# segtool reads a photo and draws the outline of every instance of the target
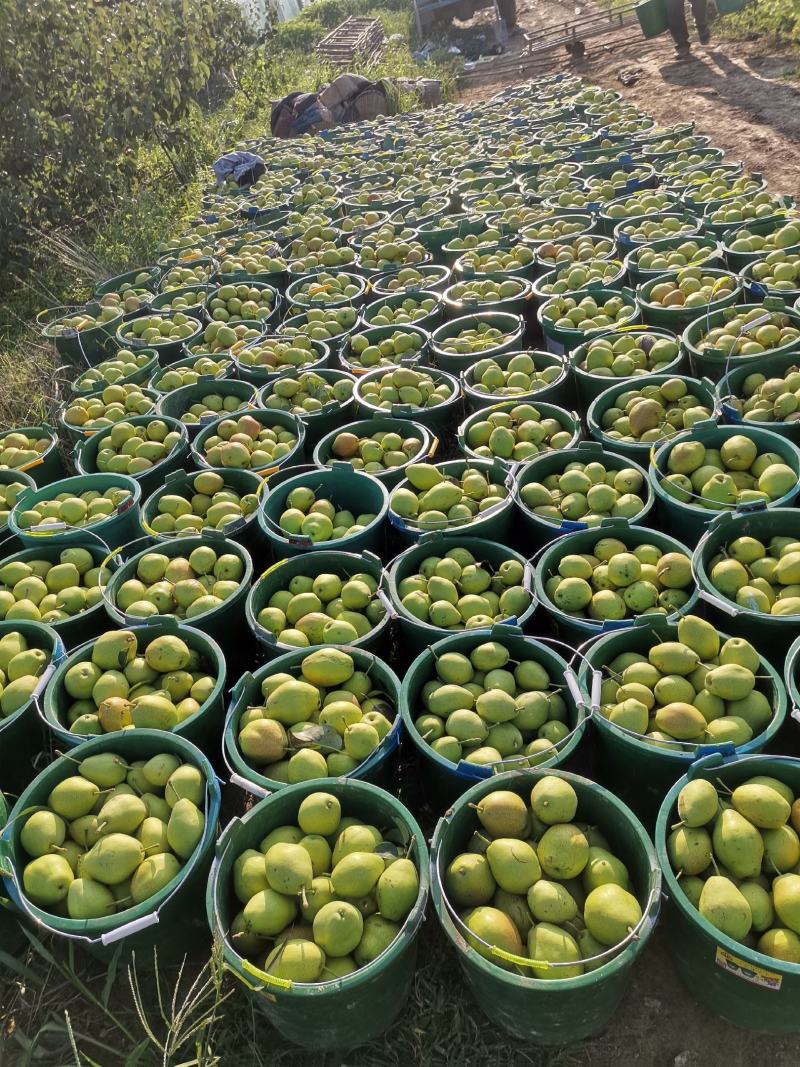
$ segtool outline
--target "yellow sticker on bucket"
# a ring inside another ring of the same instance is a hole
[[[778,973],[765,969],[757,965],[733,955],[718,945],[716,949],[715,963],[721,968],[746,981],[772,991],[780,990],[782,983],[782,975]]]

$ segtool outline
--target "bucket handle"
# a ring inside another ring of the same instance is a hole
[[[730,617],[738,617],[742,612],[738,606],[719,597],[704,588],[698,587],[698,594],[700,599],[711,605]]]
[[[232,785],[234,785],[246,792],[252,794],[260,799],[264,799],[271,796],[271,792],[264,788],[249,780],[244,778],[234,771],[231,770],[228,781]],[[226,755],[223,756],[226,765],[230,770],[230,764]]]
[[[36,537],[47,537],[53,533],[66,530],[78,532],[83,536],[95,537],[106,550],[109,546],[97,533],[86,526],[75,526],[62,521],[55,523],[46,523],[29,527],[24,530],[25,535],[32,535]],[[118,515],[123,514],[134,505],[134,496],[130,495],[118,504],[113,514]],[[26,500],[27,492],[22,494],[15,504],[15,509]],[[104,558],[101,564],[101,569],[106,566],[111,556]],[[100,516],[94,521],[99,522],[113,516]],[[34,492],[30,491],[31,498]]]
[[[153,911],[103,933],[99,937],[91,938],[80,934],[60,931],[62,935],[70,940],[92,945],[110,945],[160,922],[160,911],[166,907],[183,886],[183,880],[176,878],[174,887]],[[11,823],[8,823],[0,835],[0,873],[11,880],[18,898],[15,902],[35,926],[50,929],[45,921],[39,918],[32,910],[20,885],[14,865],[10,844]],[[203,837],[187,859],[182,870],[187,876],[196,868],[199,847],[208,830],[208,818],[212,808],[209,793],[208,781],[206,780],[203,813],[206,819],[206,826]],[[8,869],[4,864],[8,860]]]
[[[580,963],[602,964],[619,954],[631,943],[640,939],[641,931],[646,924],[652,921],[650,917],[651,910],[656,909],[661,896],[660,885],[656,884],[649,891],[646,905],[642,910],[642,916],[638,922],[619,943],[606,949],[598,954],[575,961],[565,961],[557,962],[532,959],[515,955],[486,942],[468,929],[450,902],[445,891],[443,881],[440,876],[441,899],[462,939],[471,947],[471,942],[476,941],[483,947],[482,955],[493,957],[516,966],[532,970],[545,971],[571,966]],[[438,868],[438,854],[435,860]],[[434,861],[433,854],[430,860]]]
[[[705,772],[731,764],[744,765],[751,763],[757,763],[763,759],[768,758],[771,763],[779,763],[785,765],[787,769],[795,769],[797,760],[790,757],[775,755],[763,756],[759,754],[742,754],[736,753],[732,756],[719,752],[712,752],[697,759],[691,764],[686,773],[686,777],[690,780],[697,778]]]

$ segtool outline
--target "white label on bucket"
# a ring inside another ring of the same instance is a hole
[[[716,963],[720,968],[733,974],[737,977],[768,990],[775,991],[780,990],[782,983],[782,975],[768,970],[733,955],[718,945],[716,952]]]
[[[756,318],[745,324],[740,328],[740,334],[745,334],[751,332],[751,331],[771,322],[773,317],[769,314],[765,314]]]

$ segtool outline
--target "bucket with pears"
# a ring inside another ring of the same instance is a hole
[[[662,444],[651,458],[649,475],[658,506],[668,529],[693,545],[701,537],[714,514],[719,512],[757,507],[786,507],[795,500],[800,489],[800,449],[786,438],[756,426],[729,427],[711,423],[697,423],[688,434],[679,436]]]
[[[439,530],[424,532],[418,541],[393,559],[387,571],[390,599],[397,613],[399,636],[398,654],[404,662],[409,662],[430,645],[446,637],[450,632],[489,628],[496,623],[525,624],[533,614],[536,604],[533,592],[533,572],[530,563],[519,553],[501,544],[467,534]]]
[[[285,786],[327,777],[351,777],[389,788],[393,786],[402,726],[399,711],[400,682],[390,667],[371,653],[355,646],[318,646],[286,653],[252,673],[245,672],[233,687],[223,734],[223,756],[230,771],[230,782],[257,796],[265,796]]]
[[[89,736],[148,729],[176,733],[202,746],[213,744],[223,719],[223,693],[226,677],[226,661],[219,646],[203,632],[166,618],[130,629],[109,630],[79,647],[58,665],[45,693],[41,715],[60,743],[71,750]]]
[[[717,753],[698,760],[670,790],[659,812],[655,841],[664,876],[667,903],[664,917],[669,950],[680,977],[705,1007],[731,1024],[770,1034],[797,1033],[796,1001],[800,984],[800,805],[800,760],[777,756],[750,756],[730,761]]]
[[[207,893],[208,922],[222,946],[224,964],[250,991],[252,1003],[288,1041],[316,1050],[344,1048],[379,1037],[405,1008],[415,971],[417,934],[423,920],[428,893],[428,855],[424,836],[409,811],[391,795],[371,784],[350,779],[324,779],[287,786],[231,821],[220,838]]]
[[[422,771],[424,785],[431,803],[442,810],[476,781],[510,769],[533,766],[562,766],[574,756],[585,734],[588,704],[578,686],[577,677],[562,654],[571,651],[568,646],[551,639],[526,637],[519,626],[504,622],[487,629],[470,629],[441,639],[420,653],[405,673],[401,691],[401,715]]]
[[[742,637],[728,637],[707,620],[688,612],[675,621],[652,615],[641,616],[632,629],[602,636],[580,648],[585,658],[577,672],[583,693],[595,693],[598,709],[592,721],[597,743],[601,775],[647,824],[652,826],[661,803],[671,784],[708,750],[721,751],[728,757],[761,751],[775,741],[788,711],[784,681],[763,650]]]
[[[643,950],[656,923],[660,906],[661,874],[655,852],[642,825],[617,797],[593,782],[571,773],[537,770],[508,772],[472,786],[438,822],[431,844],[432,895],[436,913],[475,1000],[493,1025],[516,1038],[554,1046],[586,1038],[608,1024],[628,985],[632,965]]]
[[[722,513],[712,522],[694,552],[693,567],[701,596],[719,626],[746,637],[775,656],[785,653],[796,636],[800,622],[800,534],[797,523],[797,511],[792,508],[761,509],[743,514]]]
[[[45,745],[39,710],[39,701],[55,671],[65,656],[63,641],[52,627],[39,621],[7,620],[0,622],[0,787],[8,792],[21,790],[34,777],[33,760]]]
[[[137,963],[152,967],[156,948],[158,963],[178,957],[203,934],[202,898],[210,866],[220,807],[220,788],[209,761],[185,739],[153,730],[136,730],[84,741],[79,747],[55,759],[21,794],[0,837],[0,879],[15,911],[26,924],[107,960],[120,952],[137,952]]]
[[[53,628],[68,649],[100,632],[108,624],[103,602],[103,588],[117,563],[109,557],[108,547],[101,541],[87,538],[85,543],[61,547],[44,543],[9,556],[0,565],[0,618],[6,621],[23,620],[41,622]]]
[[[103,590],[107,614],[120,626],[134,627],[158,618],[172,618],[202,627],[203,631],[231,649],[247,630],[244,624],[244,602],[252,580],[253,566],[250,554],[239,542],[224,537],[218,530],[204,530],[198,534],[158,543],[128,556],[113,574]],[[130,552],[133,545],[123,546]]]

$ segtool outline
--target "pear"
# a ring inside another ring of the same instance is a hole
[[[69,863],[65,857],[57,854],[48,854],[33,859],[23,868],[23,886],[26,894],[34,904],[44,907],[52,907],[64,900],[74,879],[73,873]]]

